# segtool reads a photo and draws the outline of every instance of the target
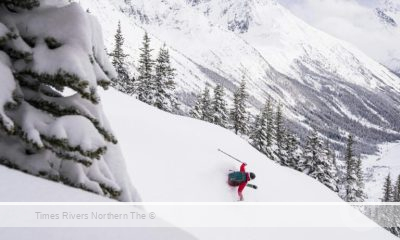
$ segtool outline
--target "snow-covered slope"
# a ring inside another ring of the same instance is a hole
[[[341,201],[338,196],[322,184],[299,172],[288,168],[284,168],[264,156],[242,139],[230,131],[208,123],[185,117],[176,116],[157,110],[127,96],[117,93],[113,90],[104,92],[102,96],[104,108],[108,115],[121,144],[132,180],[138,189],[143,201],[148,202],[168,201],[183,202],[232,202],[237,201],[237,190],[227,185],[227,175],[230,170],[239,170],[240,164],[222,154],[217,150],[220,148],[248,163],[247,171],[254,171],[257,177],[254,183],[260,187],[257,191],[249,189],[244,192],[246,201],[296,202],[303,201],[315,201],[328,202]]]
[[[102,202],[113,201],[113,200],[75,188],[70,187],[59,183],[52,182],[48,180],[26,174],[19,171],[13,170],[3,166],[0,166],[0,202]]]
[[[216,148],[221,148],[247,162],[249,171],[253,171],[258,175],[253,183],[259,186],[259,190],[245,189],[245,201],[286,202],[303,201],[326,202],[337,202],[341,201],[337,196],[322,184],[307,176],[276,164],[262,155],[250,146],[243,140],[229,131],[208,123],[184,117],[175,116],[158,110],[113,90],[102,93],[103,107],[110,117],[110,121],[113,126],[122,146],[127,162],[128,169],[144,201],[149,202],[171,201],[184,202],[201,202],[205,201],[220,202],[237,202],[237,196],[236,189],[229,187],[226,182],[229,169],[238,169],[239,164],[231,159],[219,153]],[[276,228],[191,228],[185,229],[200,239],[263,239],[267,236],[274,239],[396,239],[384,230],[377,228],[366,228],[360,229],[348,227],[332,228]],[[319,212],[311,211],[304,215],[304,220],[320,216],[318,222],[329,224],[342,224],[349,219],[359,219],[361,225],[370,221],[356,210],[349,206],[345,206],[346,216],[341,211],[329,212],[324,208],[320,208]],[[177,226],[185,225],[186,221],[183,214],[161,216]],[[290,211],[284,211],[279,214],[279,219],[291,219],[297,216],[290,216]],[[264,216],[265,221],[278,218],[273,212]],[[218,213],[223,212],[224,206],[220,205]],[[240,219],[241,214],[247,214],[239,211],[236,217]],[[160,205],[161,213],[164,208]],[[219,206],[209,206],[215,208]]]
[[[246,201],[341,201],[337,196],[320,183],[304,175],[280,166],[265,158],[240,138],[229,131],[201,121],[176,116],[160,111],[115,91],[101,92],[104,108],[109,115],[126,157],[128,169],[144,201],[236,201],[236,191],[226,184],[226,175],[229,169],[237,169],[238,164],[215,150],[218,146],[250,163],[248,169],[257,173],[255,184],[259,185],[259,190],[245,190]],[[46,240],[55,238],[66,239],[86,239],[90,236],[99,239],[109,239],[117,236],[121,239],[131,239],[133,235],[141,239],[193,239],[186,232],[200,239],[263,239],[267,236],[274,239],[296,239],[300,238],[315,239],[363,239],[367,240],[384,239],[396,239],[391,234],[375,225],[355,209],[350,206],[342,206],[341,211],[331,212],[322,207],[318,211],[312,211],[301,217],[290,215],[294,212],[286,211],[258,216],[267,221],[272,221],[277,219],[304,218],[305,222],[319,215],[318,222],[327,226],[338,225],[343,227],[299,228],[184,228],[185,232],[175,228],[89,228],[83,228],[78,231],[68,228],[56,228],[57,231],[49,230],[44,232],[36,228],[27,228],[16,231],[12,229],[3,229],[0,233],[0,239],[29,239],[33,234]],[[0,201],[109,201],[111,200],[81,190],[75,189],[5,168],[0,166],[0,181],[8,183],[0,185]],[[164,215],[159,216],[175,226],[185,225],[185,219],[178,216]],[[356,218],[361,226],[370,226],[365,228],[346,227],[347,221],[354,222]],[[165,212],[160,205],[158,214]],[[237,212],[239,217],[246,212]],[[223,210],[224,206],[213,206]],[[135,111],[126,111],[131,108]]]
[[[198,93],[206,83],[213,86],[217,83],[222,83],[231,95],[243,77],[248,81],[248,86],[252,97],[250,101],[254,108],[259,108],[269,95],[284,104],[292,126],[302,136],[310,126],[317,126],[324,135],[335,141],[341,141],[343,136],[350,132],[360,138],[363,152],[372,152],[376,143],[399,138],[400,120],[398,115],[400,99],[400,80],[390,71],[349,44],[334,38],[308,25],[273,0],[263,1],[257,0],[235,1],[231,0],[193,1],[178,0],[126,1],[119,0],[89,1],[84,0],[80,3],[95,15],[100,16],[110,50],[113,46],[113,38],[118,20],[122,22],[122,30],[125,37],[126,51],[130,54],[134,73],[137,62],[139,49],[144,30],[148,31],[154,40],[152,45],[156,50],[164,41],[171,50],[174,66],[177,70],[177,80],[182,102],[187,105],[193,105],[193,93]]]
[[[35,239],[49,240],[58,239],[76,239],[83,240],[90,239],[107,240],[114,239],[116,235],[120,239],[132,239],[133,236],[138,239],[145,240],[155,240],[176,239],[182,240],[195,239],[192,235],[160,219],[154,220],[149,227],[113,228],[88,228],[80,227],[79,229],[66,227],[73,223],[58,222],[58,227],[46,228],[46,223],[36,223],[32,220],[25,222],[21,222],[21,225],[38,224],[43,224],[41,228],[27,227],[8,228],[3,225],[4,216],[0,222],[2,229],[0,232],[0,239],[18,240],[31,239],[33,235]],[[110,202],[114,200],[78,189],[30,175],[1,166],[0,167],[0,202],[84,202],[86,203],[91,202]],[[144,209],[140,207],[131,206],[131,210],[141,214],[146,213]],[[101,208],[111,212],[114,206],[105,206]],[[62,211],[69,208],[64,208],[60,205],[57,210]],[[26,220],[28,216],[20,216]],[[79,206],[73,210],[79,211]],[[44,203],[42,209],[46,207]],[[11,206],[15,208],[19,206]],[[51,211],[51,207],[47,210]],[[163,226],[159,228],[156,227]]]

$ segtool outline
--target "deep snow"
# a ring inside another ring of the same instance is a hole
[[[239,169],[239,164],[218,152],[216,148],[221,148],[248,163],[248,170],[253,171],[258,175],[253,183],[259,186],[259,190],[245,189],[245,201],[260,202],[343,202],[338,196],[322,184],[303,174],[276,164],[250,146],[247,142],[230,131],[205,122],[185,117],[178,116],[163,112],[120,93],[111,90],[101,93],[104,108],[119,140],[127,163],[128,171],[143,200],[149,202],[237,202],[237,196],[236,189],[228,186],[226,182],[229,169]],[[395,239],[392,235],[380,228],[348,228],[344,227],[312,228],[256,228],[184,228],[199,239],[263,239],[268,236],[274,239],[289,239],[305,237],[312,239]],[[332,212],[324,208],[298,216],[291,216],[288,211],[284,211],[278,219],[296,219],[300,221],[314,218],[323,223],[336,225],[345,222],[349,219],[357,219],[363,224],[372,222],[352,207],[344,207],[350,213],[345,217],[341,211]],[[178,226],[185,226],[186,220],[181,218],[186,214],[181,212],[174,215],[167,215],[163,218]],[[267,221],[274,221],[278,216],[265,214],[256,216]]]
[[[256,151],[244,140],[229,131],[205,122],[165,113],[118,92],[111,90],[101,93],[103,106],[115,131],[127,160],[127,169],[134,184],[145,202],[160,201],[198,202],[207,201],[235,203],[237,199],[236,190],[226,185],[226,175],[230,169],[237,169],[239,164],[219,153],[216,148],[221,148],[249,163],[248,170],[256,172],[258,178],[253,182],[259,186],[259,190],[245,189],[245,201],[306,202],[342,202],[335,194],[314,179],[290,169],[279,166]],[[307,239],[372,239],[395,239],[391,234],[378,227],[351,206],[342,206],[349,215],[343,215],[343,211],[332,211],[323,207],[316,211],[311,211],[301,215],[294,215],[289,211],[272,211],[268,214],[260,215],[255,214],[252,220],[262,225],[263,220],[271,222],[278,221],[282,224],[287,219],[304,224],[313,219],[327,226],[338,225],[342,227],[286,228],[203,228],[184,227],[184,230],[200,239],[262,239],[269,237],[276,239],[289,239],[307,237]],[[89,193],[18,172],[0,166],[0,181],[7,184],[0,184],[0,201],[110,201],[105,198]],[[61,229],[57,232],[83,240],[89,235],[96,236],[100,239],[108,239],[112,232],[123,239],[140,233],[144,236],[155,236],[150,239],[160,239],[172,233],[165,229],[154,229],[150,232],[143,229],[110,229],[104,230],[86,229],[79,235],[71,233],[72,229]],[[45,239],[52,239],[55,233],[31,229],[22,229],[17,233],[9,228],[0,232],[0,237],[18,236],[25,240],[29,234],[37,233]],[[185,226],[184,213],[159,216],[175,226]],[[343,227],[348,222],[355,219],[362,225],[371,226],[367,228]],[[191,237],[184,232],[171,230],[175,239],[186,239]],[[245,216],[249,213],[239,211],[235,217]],[[160,213],[169,212],[159,206]],[[229,207],[210,206],[223,210]],[[249,218],[247,223],[251,223]]]
[[[247,201],[295,202],[303,201],[327,202],[342,201],[326,187],[313,179],[301,173],[288,168],[284,168],[269,159],[248,144],[246,140],[236,136],[233,132],[208,123],[186,117],[182,117],[159,111],[128,96],[123,95],[113,90],[101,92],[103,105],[121,145],[132,181],[139,190],[143,201],[150,202],[155,201],[196,202],[200,201],[213,202],[231,202],[237,200],[236,189],[226,185],[228,170],[239,170],[240,164],[219,152],[218,147],[248,163],[247,171],[255,171],[257,177],[253,183],[259,186],[259,190],[246,189],[244,194]]]
[[[99,202],[112,201],[111,199],[102,197],[101,196],[84,191],[61,184],[37,177],[32,176],[19,171],[13,170],[0,165],[0,201],[3,202]]]

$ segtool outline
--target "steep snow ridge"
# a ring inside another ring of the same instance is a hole
[[[333,1],[315,0],[287,1],[285,0],[279,0],[295,14],[310,24],[332,35],[350,42],[362,50],[377,61],[381,63],[396,73],[400,74],[400,53],[397,42],[400,37],[400,5],[398,0],[378,0],[374,1],[340,0]]]
[[[247,142],[230,131],[212,124],[186,117],[176,116],[156,109],[113,90],[102,92],[103,106],[119,140],[125,157],[127,161],[127,168],[143,200],[147,202],[173,201],[186,202],[237,202],[237,193],[236,188],[229,187],[226,182],[229,170],[238,170],[240,164],[219,152],[218,147],[248,163],[248,171],[254,171],[257,177],[254,183],[259,186],[259,190],[245,189],[245,201],[292,202],[333,202],[342,201],[336,194],[317,181],[297,171],[283,167],[267,158],[251,146]],[[126,111],[126,109],[134,109],[134,111]]]
[[[248,83],[253,109],[259,108],[268,96],[284,104],[286,114],[291,121],[290,125],[303,137],[307,128],[326,125],[321,131],[333,140],[341,140],[337,130],[341,128],[358,136],[363,143],[362,150],[373,151],[375,143],[398,139],[398,135],[392,133],[399,131],[400,121],[398,117],[400,97],[400,80],[387,69],[350,45],[311,27],[293,15],[275,1],[224,1],[220,0],[202,1],[169,0],[165,1],[131,1],[109,0],[107,1],[80,1],[95,15],[102,16],[101,21],[105,28],[109,49],[113,47],[113,38],[118,20],[122,21],[123,31],[126,41],[126,50],[136,62],[144,30],[148,31],[154,40],[152,45],[156,50],[164,41],[171,50],[172,61],[177,70],[177,80],[182,103],[187,106],[193,105],[193,93],[198,93],[206,83],[212,86],[218,83],[223,84],[229,96],[235,91],[240,80],[244,77]],[[347,115],[346,111],[339,108],[343,105],[361,122]],[[371,129],[367,126],[382,126],[382,129]],[[136,63],[132,63],[134,73]],[[365,107],[367,101],[372,103]]]
[[[119,139],[127,161],[128,169],[144,201],[153,202],[236,202],[238,197],[236,188],[229,187],[226,182],[229,171],[238,169],[240,164],[217,151],[219,147],[248,163],[247,169],[256,173],[257,176],[253,183],[260,187],[256,190],[248,188],[244,190],[245,202],[342,202],[334,193],[317,181],[305,175],[288,168],[283,167],[268,159],[253,148],[245,141],[231,132],[209,123],[180,116],[176,116],[163,112],[115,91],[111,90],[101,93],[105,110],[109,113],[111,123],[115,128],[116,134]],[[288,235],[282,235],[282,231],[274,232],[269,228],[260,228],[254,231],[247,228],[226,228],[220,229],[188,228],[187,231],[200,239],[225,239],[228,233],[230,239],[260,239],[268,236],[274,239],[292,239],[307,235],[307,239],[319,239],[323,236],[327,239],[337,239],[342,236],[364,239],[395,239],[390,234],[381,229],[364,229],[360,231],[349,228],[313,228],[313,235],[300,228],[290,229]],[[346,222],[347,217],[339,210],[318,220],[325,223],[341,223]],[[180,214],[174,215],[163,216],[163,218],[178,226],[185,225],[185,221]],[[370,222],[353,208],[348,206],[349,218],[356,218],[363,222]],[[289,212],[285,212],[283,217],[272,214],[258,217],[267,221],[278,218],[283,219],[293,217]],[[316,216],[314,211],[310,211],[305,215],[300,217],[305,221]],[[229,206],[205,206],[209,208],[218,208],[218,214],[222,213],[225,209],[229,210]],[[165,207],[160,206],[156,212],[160,213],[165,212]],[[238,211],[236,217],[240,218],[241,211]],[[177,205],[176,210],[184,210]],[[135,111],[126,111],[126,109],[135,109]],[[153,210],[157,210],[157,206],[152,206]],[[245,223],[254,221],[250,219]],[[320,209],[325,212],[325,207]]]
[[[400,3],[395,0],[382,0],[379,6],[378,7],[382,9],[385,14],[390,18],[388,22],[394,21],[395,23],[393,29],[393,31],[397,31],[398,34],[394,36],[400,36]],[[390,55],[391,60],[386,63],[390,69],[392,69],[399,77],[400,75],[400,55],[398,51],[391,51],[389,57]]]
[[[237,197],[236,189],[229,187],[226,183],[226,175],[230,169],[237,169],[240,164],[217,152],[216,148],[220,147],[248,162],[248,170],[256,172],[258,178],[253,182],[259,186],[259,190],[245,189],[245,201],[280,201],[284,202],[301,201],[310,201],[333,202],[341,201],[335,194],[316,180],[287,168],[279,166],[259,153],[240,138],[229,131],[208,123],[184,117],[175,116],[158,110],[113,90],[100,93],[105,110],[110,116],[111,125],[114,126],[128,164],[128,170],[144,201],[177,201],[181,202],[218,201],[235,202]],[[94,231],[83,228],[78,235],[71,234],[72,228],[57,229],[57,233],[63,239],[85,239],[89,236],[98,236],[97,239],[108,239],[116,234],[122,239],[130,239],[134,236],[144,239],[165,239],[167,235],[172,239],[190,239],[191,235],[201,239],[225,239],[229,234],[229,239],[261,239],[267,236],[276,239],[292,239],[304,236],[308,239],[371,239],[396,239],[389,233],[377,226],[366,228],[353,228],[349,227],[333,228],[261,228],[185,228],[186,233],[179,229],[172,229],[166,233],[163,228],[149,228],[149,232],[141,228],[132,228],[128,231],[121,229],[108,229],[107,234],[99,235],[105,228]],[[5,202],[50,202],[100,202],[112,200],[81,190],[32,176],[0,166],[0,182],[7,183],[0,186],[0,201]],[[349,218],[352,223],[357,219],[361,225],[376,226],[371,221],[349,206],[344,206],[343,212],[339,211],[317,220],[323,223],[343,226]],[[0,233],[1,239],[29,239],[31,231],[39,233],[29,228],[20,228],[18,233],[4,228]],[[184,225],[185,219],[170,215],[159,217],[176,226]],[[283,215],[268,214],[262,217],[269,221],[292,217],[290,211],[284,211]],[[318,213],[312,211],[301,217],[304,221],[315,216],[320,216],[324,208]],[[48,233],[42,239],[54,239],[55,233]],[[161,206],[158,213],[168,212]],[[230,208],[224,206],[215,206],[221,210]],[[126,109],[135,109],[135,111],[126,111]]]
[[[203,7],[207,9],[206,14],[221,25],[233,29],[230,25],[238,18],[244,18],[241,14],[250,15],[246,18],[249,23],[248,28],[238,32],[243,33],[243,38],[258,49],[266,56],[278,56],[278,58],[268,57],[268,61],[277,69],[284,73],[291,73],[291,77],[301,78],[301,72],[297,72],[297,74],[289,69],[279,69],[279,66],[292,66],[294,60],[299,59],[306,62],[313,61],[321,59],[324,64],[323,70],[331,73],[335,73],[342,79],[365,87],[374,88],[381,86],[390,86],[399,91],[400,85],[397,78],[391,74],[388,70],[348,44],[325,34],[313,28],[294,16],[275,1],[262,1],[258,0],[236,1],[215,0],[206,2]],[[322,67],[313,65],[318,70]],[[285,59],[284,63],[277,60],[281,60]],[[374,78],[373,74],[378,74]]]

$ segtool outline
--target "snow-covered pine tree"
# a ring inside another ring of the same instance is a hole
[[[201,120],[203,120],[208,122],[212,122],[212,112],[211,97],[209,87],[206,86],[203,92],[201,100],[202,113]]]
[[[303,152],[303,156],[301,160],[300,159],[299,169],[310,176],[316,179],[328,187],[333,191],[338,192],[338,190],[335,173],[333,171],[333,161],[331,153],[324,148],[316,130],[313,130],[307,138],[307,142]]]
[[[133,94],[133,85],[134,79],[129,76],[126,63],[126,58],[128,55],[124,53],[123,49],[124,39],[121,28],[121,24],[119,21],[116,33],[114,37],[115,41],[115,46],[113,51],[109,54],[112,58],[112,63],[117,73],[117,78],[112,79],[111,86],[122,92],[129,94]]]
[[[383,193],[382,202],[393,202],[394,200],[394,191],[393,187],[390,172],[385,179],[385,180],[383,188]]]
[[[306,146],[304,147],[303,154],[302,158],[300,162],[299,169],[304,173],[311,176],[315,177],[315,178],[323,174],[323,169],[318,165],[321,165],[321,161],[320,158],[322,154],[322,145],[320,140],[319,139],[318,134],[316,130],[313,130],[309,136],[307,136]]]
[[[150,48],[150,39],[146,31],[143,39],[142,46],[140,49],[141,52],[139,60],[139,65],[138,69],[139,75],[135,83],[135,93],[140,101],[153,105],[154,101],[155,88],[153,72],[154,64],[154,60],[152,59],[151,52],[154,50]]]
[[[396,236],[400,236],[400,211],[398,206],[392,206],[388,205],[381,207],[379,212],[378,219],[381,226],[385,226],[385,230],[386,229]],[[399,202],[397,194],[398,194],[398,184],[400,181],[400,176],[396,183],[392,186],[392,181],[390,173],[389,173],[385,180],[383,188],[383,196],[381,199],[382,202]]]
[[[246,83],[243,79],[240,85],[240,86],[234,94],[233,105],[233,107],[230,112],[230,118],[232,123],[232,127],[236,134],[241,134],[246,135],[248,131],[248,125],[247,121],[248,117],[247,110],[247,102],[248,94],[246,88]]]
[[[282,164],[282,160],[284,160],[285,156],[284,152],[285,136],[285,131],[283,115],[282,110],[282,105],[279,103],[276,110],[274,125],[274,137],[276,145],[276,150],[274,151]]]
[[[265,107],[265,111],[267,124],[266,135],[266,152],[268,156],[272,157],[272,147],[273,141],[274,129],[273,124],[274,126],[273,106],[272,99],[273,98],[269,97]]]
[[[266,103],[264,107],[256,117],[254,122],[251,128],[250,135],[251,144],[258,150],[264,153],[266,152],[266,145],[267,125],[267,113],[266,108],[267,104]]]
[[[203,114],[202,111],[202,94],[198,94],[196,97],[196,101],[194,106],[193,107],[190,111],[190,113],[189,113],[191,117],[197,119],[201,119]]]
[[[117,76],[104,49],[100,25],[94,17],[87,13],[76,3],[54,7],[50,1],[46,1],[46,6],[40,6],[41,1],[33,0],[19,1],[0,1],[0,78],[1,82],[0,95],[0,163],[9,167],[96,193],[124,201],[140,200],[125,171],[124,162],[117,143],[101,107],[97,87],[101,86],[106,89],[112,79]],[[63,96],[63,89],[72,89],[76,93],[67,97]]]
[[[322,162],[324,166],[324,169],[326,176],[323,183],[327,186],[333,191],[335,192],[339,192],[339,182],[337,168],[334,153],[331,149],[329,142],[330,141],[326,141],[323,149]]]
[[[365,185],[364,184],[364,174],[362,168],[362,164],[361,155],[359,155],[355,162],[355,170],[357,178],[357,190],[356,195],[358,199],[358,202],[361,202],[365,200],[366,196],[364,189]]]
[[[379,213],[379,222],[389,231],[395,235],[398,236],[400,235],[400,225],[399,227],[400,222],[399,213],[400,215],[399,207],[397,206],[383,206],[380,212]],[[385,180],[383,188],[383,196],[381,200],[383,202],[397,202],[396,199],[396,185],[392,185],[392,181],[390,173],[389,173]]]
[[[155,65],[155,72],[154,81],[155,87],[154,102],[154,106],[162,110],[169,112],[174,112],[178,110],[178,102],[174,92],[175,88],[175,84],[174,80],[175,76],[175,69],[171,67],[170,58],[169,52],[165,44],[160,48],[158,57],[157,57]]]
[[[214,89],[214,95],[212,101],[212,121],[213,123],[225,128],[228,127],[229,114],[228,113],[227,107],[227,103],[225,99],[225,92],[223,86],[218,84]]]
[[[394,201],[396,202],[400,202],[400,175],[398,176],[394,189],[395,187],[394,194]]]
[[[345,155],[346,172],[345,175],[345,193],[344,200],[348,202],[362,202],[364,199],[364,195],[361,183],[357,176],[361,174],[361,162],[356,160],[353,147],[354,141],[352,135],[349,135],[348,137],[346,150]]]
[[[286,153],[286,157],[284,163],[284,165],[294,169],[299,169],[299,163],[301,155],[300,151],[299,150],[299,141],[295,136],[295,135],[289,132],[288,132],[285,139],[286,139],[285,143],[284,150]]]
[[[196,103],[192,110],[191,109],[190,115],[194,118],[209,122],[212,122],[212,113],[211,100],[210,91],[208,87],[206,86],[203,91],[201,95],[198,95]]]

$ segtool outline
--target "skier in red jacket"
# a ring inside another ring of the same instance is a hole
[[[238,193],[240,201],[243,201],[243,191],[246,186],[249,186],[255,189],[257,189],[257,186],[250,184],[248,184],[249,181],[255,178],[255,174],[251,172],[250,173],[246,172],[245,168],[247,164],[243,162],[240,168],[240,172],[235,172],[230,174],[229,177],[228,181],[229,185],[234,186],[238,186]],[[237,174],[240,173],[242,174]]]

